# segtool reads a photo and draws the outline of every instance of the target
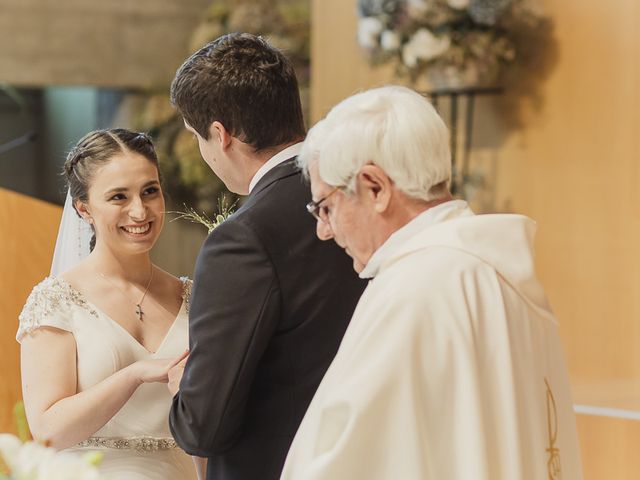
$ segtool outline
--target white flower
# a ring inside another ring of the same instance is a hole
[[[380,42],[382,49],[391,52],[399,50],[401,43],[401,39],[398,33],[394,31],[390,30],[385,30],[381,35]]]
[[[402,58],[405,65],[410,68],[414,68],[417,64],[419,60],[429,61],[443,54],[449,47],[451,42],[449,36],[436,37],[427,28],[421,28],[413,35],[407,44],[403,47],[402,54]]]
[[[35,442],[28,442],[23,445],[17,437],[7,434],[0,434],[0,455],[11,471],[11,478],[18,480],[96,480],[100,478],[97,468],[91,463],[92,459],[81,457],[72,453],[64,452],[57,452],[52,448],[48,448]]]
[[[420,17],[428,10],[428,5],[427,0],[407,0],[406,6],[408,15],[413,18]]]
[[[461,10],[468,8],[469,6],[470,1],[468,0],[447,0],[448,5],[452,8],[456,9]]]
[[[0,452],[5,462],[12,472],[12,477],[20,480],[25,479],[34,480],[38,478],[40,465],[51,457],[55,455],[55,451],[34,442],[29,442],[22,444],[17,438],[7,434],[3,434],[0,443]]]
[[[375,49],[378,45],[378,38],[384,27],[382,23],[379,19],[372,17],[365,17],[360,20],[358,24],[358,30],[357,34],[358,38],[358,43],[364,48],[370,50]]]
[[[17,458],[21,448],[22,444],[18,438],[13,435],[7,434],[0,434],[0,455],[4,460],[8,467],[12,469],[14,463]]]

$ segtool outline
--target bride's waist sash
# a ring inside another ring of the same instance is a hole
[[[179,448],[173,438],[137,437],[89,437],[89,438],[77,444],[75,447],[80,448],[102,448],[124,450],[133,450],[141,452],[151,452],[163,450],[169,450]]]

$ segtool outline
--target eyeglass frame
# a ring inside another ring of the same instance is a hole
[[[337,186],[330,192],[325,196],[317,201],[310,201],[306,206],[308,213],[312,215],[315,219],[319,221],[326,222],[326,220],[322,218],[320,214],[321,204],[337,191],[343,187]]]

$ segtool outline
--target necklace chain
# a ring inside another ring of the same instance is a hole
[[[143,321],[144,312],[142,309],[142,304],[149,290],[153,277],[154,269],[152,264],[148,283],[147,284],[142,296],[139,301],[135,303],[136,307],[135,313],[139,321]],[[124,296],[131,302],[130,296],[122,289],[106,276],[102,273],[98,272],[101,277],[108,282],[118,290]]]

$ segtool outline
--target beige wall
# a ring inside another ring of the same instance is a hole
[[[176,69],[188,54],[188,42],[194,28],[199,22],[211,0],[58,0],[54,2],[47,0],[2,0],[0,7],[0,82],[22,86],[66,85],[87,85],[129,88],[165,85],[172,79]]]
[[[598,399],[599,403],[640,409],[640,298],[640,84],[640,3],[635,0],[616,0],[608,3],[600,0],[545,0],[541,3],[554,24],[552,46],[532,70],[523,72],[519,86],[506,92],[499,100],[480,100],[476,113],[473,165],[482,170],[493,189],[481,206],[489,210],[518,212],[532,217],[540,224],[536,247],[538,271],[561,323],[561,331],[578,403]],[[335,103],[357,90],[393,81],[392,69],[374,70],[368,67],[356,44],[355,0],[314,0],[312,102],[313,116],[316,121]],[[594,472],[609,469],[608,465],[589,466],[588,478],[638,478],[638,462],[608,434],[623,430],[613,426],[597,430],[602,422],[583,417],[579,419],[586,462],[598,462],[596,437],[600,446],[608,442],[618,453],[619,475],[596,476]],[[625,429],[627,441],[633,431],[636,444],[640,441],[640,427]],[[537,87],[537,104],[526,94],[533,87]]]
[[[0,368],[0,432],[14,431],[12,412],[13,405],[21,398],[19,358],[19,346],[15,339],[20,311],[32,288],[49,274],[61,212],[61,208],[0,188],[0,256],[0,351],[2,355],[2,368]]]

